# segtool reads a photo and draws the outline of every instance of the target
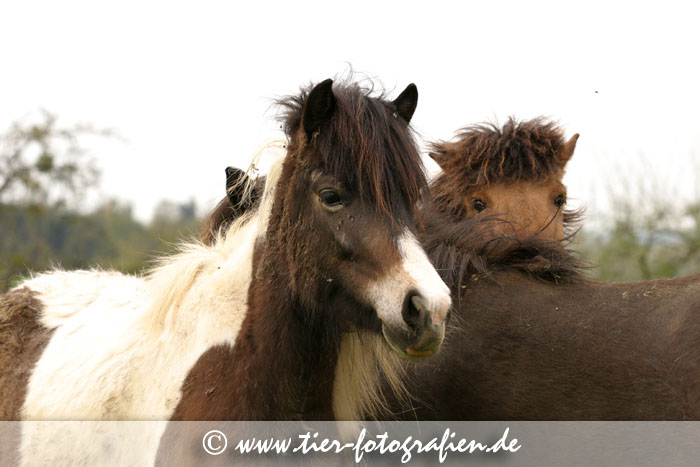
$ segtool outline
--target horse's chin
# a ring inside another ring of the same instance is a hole
[[[382,324],[382,333],[384,338],[393,351],[403,358],[410,359],[418,359],[433,356],[439,352],[444,336],[444,327],[442,332],[429,339],[418,339],[414,346],[406,339],[399,336],[406,333],[403,330],[398,333],[387,326]]]

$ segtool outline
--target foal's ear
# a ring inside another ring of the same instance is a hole
[[[567,163],[572,156],[574,152],[579,135],[580,134],[576,133],[563,145],[561,156],[562,167]]]
[[[245,190],[245,186],[248,179],[246,172],[240,169],[232,167],[228,167],[225,169],[226,175],[226,194],[232,205],[237,206],[241,201]]]
[[[309,141],[320,126],[332,116],[336,106],[336,98],[332,91],[333,80],[327,79],[320,83],[313,88],[305,102],[302,113],[302,125]]]
[[[409,123],[415,111],[417,105],[418,93],[416,85],[412,83],[407,86],[407,87],[393,102],[397,113],[408,123]]]

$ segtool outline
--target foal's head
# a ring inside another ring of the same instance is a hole
[[[434,143],[431,157],[442,167],[442,173],[431,183],[431,195],[439,208],[461,219],[468,218],[488,217],[493,219],[493,233],[556,240],[562,240],[567,220],[576,217],[565,210],[567,195],[562,180],[566,164],[574,152],[578,134],[566,141],[562,130],[552,123],[541,119],[517,122],[511,118],[502,128],[487,124],[468,127],[462,130],[455,141]]]
[[[338,333],[360,329],[381,332],[393,349],[403,356],[418,357],[431,355],[439,349],[444,333],[445,319],[451,303],[448,290],[428,260],[415,235],[417,220],[416,205],[427,185],[420,157],[408,125],[417,104],[417,88],[410,84],[394,102],[370,96],[370,92],[354,84],[335,84],[327,80],[296,96],[280,101],[285,110],[285,130],[289,141],[288,152],[277,187],[266,240],[271,267],[284,271],[283,279],[291,300],[297,300],[305,311],[307,321],[320,323]]]

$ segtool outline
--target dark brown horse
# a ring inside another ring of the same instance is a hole
[[[425,214],[428,233],[424,243],[433,263],[450,286],[456,307],[451,316],[442,352],[427,366],[418,361],[407,366],[406,386],[413,399],[410,404],[394,401],[392,409],[382,415],[386,418],[419,419],[500,420],[679,420],[700,419],[700,276],[622,284],[603,284],[590,281],[580,274],[576,257],[557,243],[534,239],[492,238],[490,229],[472,219],[458,221],[436,210]]]
[[[430,360],[406,364],[405,384],[411,401],[393,399],[389,390],[391,410],[371,413],[372,417],[414,419],[629,419],[697,419],[700,415],[700,365],[696,356],[700,341],[700,276],[629,284],[601,284],[589,281],[581,274],[578,258],[558,242],[544,241],[533,236],[509,236],[495,230],[501,219],[471,217],[449,207],[463,206],[465,185],[455,184],[453,191],[442,189],[432,191],[442,197],[439,204],[424,212],[427,229],[425,241],[432,260],[451,287],[457,307],[450,320],[442,352]],[[528,181],[547,171],[546,160],[523,158],[523,152],[512,151],[504,155],[503,165],[495,165],[490,179],[506,178],[519,173]],[[445,176],[467,177],[469,172],[455,160],[453,165],[444,164]],[[561,142],[535,153],[557,155],[565,143]],[[481,134],[495,134],[495,130],[481,128]],[[479,165],[484,176],[487,164]],[[497,151],[482,152],[497,157]],[[482,157],[481,162],[499,161]]]
[[[459,216],[445,206],[459,206],[463,201],[464,189],[443,190],[440,208],[427,209],[424,214],[428,233],[424,239],[432,260],[451,287],[457,307],[452,315],[441,353],[427,361],[407,363],[405,381],[410,400],[392,398],[388,389],[391,409],[370,416],[391,419],[531,419],[535,420],[616,419],[697,419],[700,415],[700,364],[696,355],[700,342],[700,276],[627,284],[601,284],[589,281],[581,274],[578,258],[559,243],[529,237],[494,235],[494,226],[499,219]],[[523,172],[522,159],[509,173]],[[445,170],[462,168],[445,164]]]

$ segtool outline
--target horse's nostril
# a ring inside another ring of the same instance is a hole
[[[423,324],[427,311],[419,295],[412,294],[409,295],[403,310],[403,317],[408,326],[414,331],[418,330]]]

